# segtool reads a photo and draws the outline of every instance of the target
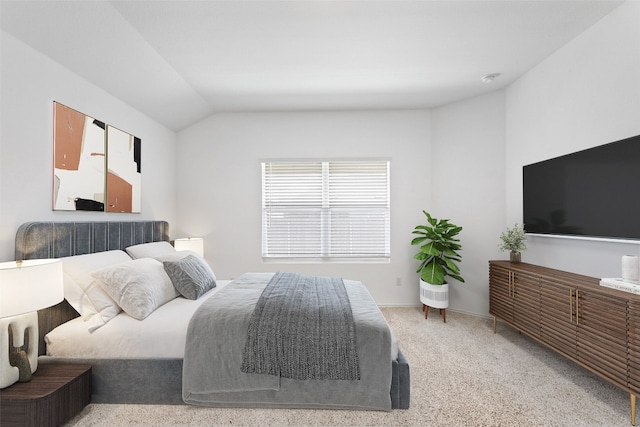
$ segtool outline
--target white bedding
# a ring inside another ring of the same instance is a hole
[[[46,350],[47,356],[66,358],[92,358],[103,359],[112,358],[135,359],[183,359],[188,325],[193,314],[199,306],[232,281],[229,280],[217,280],[217,286],[195,301],[180,297],[176,298],[161,306],[143,320],[138,320],[122,312],[106,324],[93,332],[89,332],[83,317],[78,317],[55,328],[45,336]],[[391,360],[396,360],[398,353],[398,344],[392,330]]]
[[[178,297],[161,306],[142,321],[136,319],[122,312],[105,325],[90,334],[82,317],[78,317],[57,327],[45,336],[47,356],[78,358],[126,358],[130,359],[149,358],[183,358],[188,324],[192,315],[201,304],[228,284],[231,280],[217,280],[217,286],[195,301]]]

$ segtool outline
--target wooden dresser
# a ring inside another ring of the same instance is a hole
[[[606,380],[628,392],[630,396],[631,412],[631,424],[635,425],[636,397],[640,392],[640,296],[600,286],[599,279],[524,263],[515,264],[508,261],[489,261],[490,313],[494,318],[493,328],[496,332],[496,317]]]

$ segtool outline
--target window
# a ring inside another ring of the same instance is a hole
[[[384,261],[390,258],[390,226],[389,161],[279,161],[262,163],[262,256],[266,259],[290,259],[330,261],[371,259]]]

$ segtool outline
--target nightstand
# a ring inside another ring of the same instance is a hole
[[[33,427],[59,426],[78,414],[91,400],[92,389],[91,374],[91,365],[79,364],[54,364],[40,363],[30,382],[16,383],[0,391],[0,423],[3,427],[18,426]]]

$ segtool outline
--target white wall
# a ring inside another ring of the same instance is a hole
[[[507,225],[522,221],[522,166],[528,164],[640,134],[640,1],[627,1],[606,17],[529,72],[506,90],[506,175]],[[531,237],[528,244],[529,250],[522,255],[524,261],[598,277],[620,277],[621,256],[625,254],[640,254],[640,245],[564,239],[548,237]]]
[[[158,124],[131,107],[123,103],[96,86],[79,77],[6,33],[1,32],[0,82],[0,261],[14,260],[14,234],[21,223],[36,220],[68,221],[165,219],[173,225],[175,221],[175,133]],[[52,212],[53,140],[53,105],[54,100],[142,138],[142,214],[110,214],[94,212]]]
[[[504,131],[505,127],[504,90],[499,90],[489,94],[455,103],[432,110],[432,202],[431,213],[439,218],[448,218],[455,224],[463,227],[460,237],[462,246],[460,267],[465,284],[449,279],[450,309],[484,316],[488,316],[489,309],[488,290],[488,260],[506,258],[498,249],[499,237],[505,221]]]
[[[178,222],[183,235],[205,236],[205,255],[219,277],[228,279],[249,271],[275,271],[279,269],[327,275],[337,275],[363,281],[380,305],[417,305],[418,289],[414,248],[410,244],[413,227],[423,220],[421,210],[429,207],[431,195],[430,170],[430,113],[426,111],[388,111],[384,112],[271,113],[217,114],[179,133],[178,171]],[[261,256],[261,177],[260,158],[346,158],[351,157],[391,158],[391,263],[384,264],[263,264]],[[403,286],[394,285],[399,276]]]
[[[320,274],[336,274],[364,281],[380,305],[418,305],[418,298],[411,230],[423,220],[422,209],[463,225],[463,274],[467,283],[452,285],[451,310],[488,315],[487,260],[507,257],[497,251],[499,232],[522,219],[521,169],[525,164],[640,134],[640,2],[629,0],[596,25],[569,43],[505,90],[428,111],[412,111],[218,114],[194,125],[177,135],[3,32],[1,41],[0,218],[0,261],[12,259],[15,230],[20,223],[31,220],[166,219],[172,224],[172,237],[195,235],[206,237],[205,254],[221,278],[234,277],[246,271],[288,269]],[[291,265],[262,264],[260,253],[260,158],[332,157],[389,157],[392,161],[392,260],[389,264]],[[142,215],[92,213],[55,212],[51,210],[52,152],[52,105],[54,99],[142,138],[143,168]],[[640,252],[638,245],[545,238],[531,239],[523,260],[599,277],[619,275],[621,254]],[[399,277],[403,286],[394,285]]]
[[[261,271],[285,268],[321,274],[339,274],[364,281],[380,305],[417,305],[414,249],[409,244],[413,227],[422,220],[422,208],[439,217],[447,217],[463,227],[463,274],[467,283],[452,285],[450,309],[482,315],[488,315],[487,260],[507,257],[497,250],[499,232],[522,220],[521,169],[525,164],[640,134],[640,65],[639,2],[628,2],[539,65],[507,89],[428,111],[396,112],[217,114],[179,134],[178,220],[181,234],[206,236],[207,257],[221,277],[233,277],[245,271]],[[260,157],[347,157],[356,155],[392,157],[392,262],[387,265],[264,265],[260,256]],[[621,254],[638,253],[638,245],[545,238],[531,239],[523,260],[599,277],[619,275]],[[404,286],[394,287],[396,276],[401,278]]]

